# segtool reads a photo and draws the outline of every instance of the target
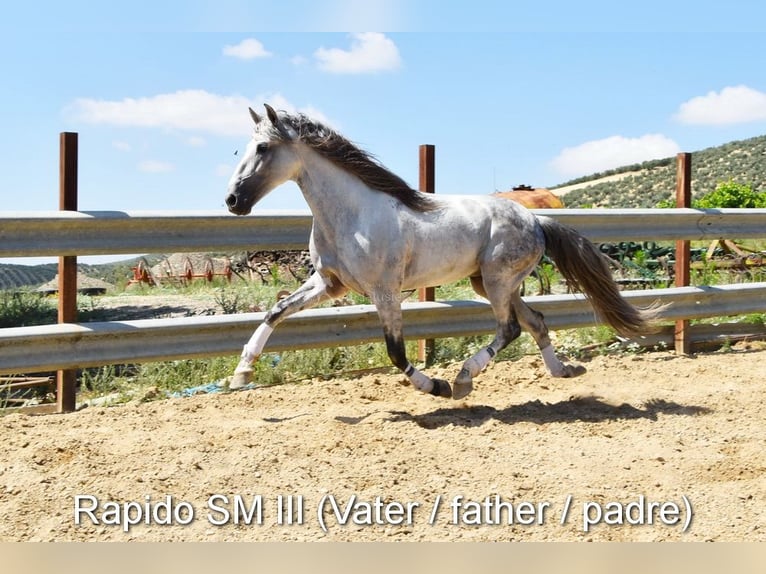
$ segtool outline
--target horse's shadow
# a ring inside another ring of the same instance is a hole
[[[704,406],[684,405],[660,399],[653,400],[640,407],[624,403],[617,405],[608,403],[598,397],[588,396],[586,397],[575,397],[555,403],[545,403],[538,400],[509,406],[502,409],[482,405],[445,408],[440,408],[427,413],[416,415],[402,411],[390,411],[391,416],[387,420],[391,422],[413,422],[422,428],[433,429],[451,425],[467,427],[480,426],[490,420],[496,420],[505,424],[513,424],[521,422],[530,422],[541,425],[553,423],[564,423],[581,421],[596,423],[615,420],[634,420],[639,419],[656,420],[659,414],[686,416],[707,414],[712,411]],[[350,424],[362,421],[342,420]]]

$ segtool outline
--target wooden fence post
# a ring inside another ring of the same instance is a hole
[[[425,144],[419,146],[419,190],[428,193],[435,193],[435,145]],[[433,361],[435,349],[435,339],[420,339],[418,342],[418,361],[428,365]],[[419,301],[435,301],[435,287],[425,287],[419,289]]]
[[[677,155],[676,196],[676,208],[691,208],[691,153],[682,152]],[[690,283],[690,240],[677,240],[675,252],[675,287],[687,287]],[[685,355],[691,352],[691,343],[689,331],[689,322],[686,318],[675,322],[674,341],[676,353]]]
[[[78,211],[78,134],[70,132],[61,132],[60,138],[59,191],[59,210]],[[58,323],[72,323],[77,321],[77,255],[71,256],[59,256],[58,273]],[[76,371],[71,369],[57,371],[57,412],[61,413],[72,412],[76,407]]]

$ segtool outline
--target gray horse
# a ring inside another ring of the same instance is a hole
[[[377,308],[389,357],[419,391],[443,397],[463,398],[471,392],[473,378],[482,371],[495,355],[526,329],[534,337],[551,376],[571,378],[585,369],[561,361],[554,352],[542,315],[529,307],[520,297],[520,285],[547,251],[572,289],[584,291],[599,318],[625,335],[647,332],[657,311],[637,309],[622,298],[602,254],[580,233],[547,217],[537,216],[513,201],[489,196],[434,196],[416,191],[362,150],[331,129],[307,117],[279,112],[266,105],[266,119],[249,109],[255,125],[255,133],[230,181],[226,203],[232,213],[245,216],[261,198],[283,182],[293,180],[300,188],[314,217],[309,247],[315,272],[294,292],[274,305],[246,345],[229,387],[238,389],[252,380],[252,366],[277,323],[294,313],[351,291],[366,295]],[[498,324],[492,343],[465,361],[452,387],[446,380],[432,379],[414,367],[406,357],[400,304],[402,291],[449,283],[468,276],[475,291],[489,300]]]

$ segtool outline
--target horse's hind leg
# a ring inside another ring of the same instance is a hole
[[[517,291],[512,300],[519,321],[525,330],[529,332],[535,340],[540,350],[547,369],[553,377],[573,377],[585,373],[585,368],[580,365],[574,365],[562,362],[556,355],[548,333],[548,329],[544,322],[542,314],[530,308],[522,299]]]
[[[511,295],[514,290],[518,293],[519,285],[519,280],[510,281],[505,277],[500,277],[485,283],[481,276],[471,277],[471,282],[474,289],[478,294],[489,299],[497,322],[496,335],[492,342],[486,347],[465,361],[459,373],[454,382],[453,398],[458,399],[465,397],[473,390],[472,379],[486,367],[495,355],[519,336],[522,330],[511,302]]]

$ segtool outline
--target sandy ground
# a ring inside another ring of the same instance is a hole
[[[459,402],[415,393],[397,374],[369,374],[350,380],[316,380],[299,384],[106,407],[92,407],[67,415],[8,415],[0,418],[3,438],[0,459],[0,541],[116,541],[269,540],[396,541],[625,540],[766,541],[766,343],[740,344],[728,351],[681,358],[669,352],[597,357],[585,362],[588,372],[577,379],[550,379],[537,356],[492,365],[478,378],[473,394]],[[431,371],[452,379],[459,366]]]

